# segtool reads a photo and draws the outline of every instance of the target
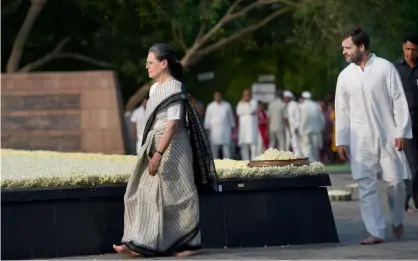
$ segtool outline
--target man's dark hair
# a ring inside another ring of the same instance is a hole
[[[418,45],[418,35],[416,34],[410,34],[406,35],[403,41],[403,43],[406,43],[408,41],[414,44]]]
[[[361,28],[355,28],[357,29],[350,30],[343,34],[343,38],[344,40],[350,37],[351,37],[354,44],[358,47],[361,45],[364,45],[365,50],[368,50],[370,45],[370,39],[368,34]]]

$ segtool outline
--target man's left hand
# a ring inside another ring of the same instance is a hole
[[[405,139],[403,138],[395,138],[395,146],[398,151],[400,151],[404,150],[405,146]]]

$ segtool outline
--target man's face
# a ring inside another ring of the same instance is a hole
[[[219,92],[215,92],[214,95],[214,101],[219,102],[223,101],[222,100],[222,97],[220,93]]]
[[[364,48],[364,46],[362,45],[358,47],[353,42],[351,37],[347,38],[342,41],[342,46],[343,52],[342,52],[345,57],[346,61],[349,63],[357,63],[362,60]]]
[[[291,100],[291,98],[289,97],[283,97],[283,99],[285,103],[289,103]]]
[[[251,99],[251,94],[249,90],[245,90],[243,93],[243,100],[248,101]]]
[[[413,64],[416,60],[418,55],[417,46],[418,45],[411,43],[413,42],[407,41],[403,44],[403,48],[404,58],[406,61],[413,62]]]

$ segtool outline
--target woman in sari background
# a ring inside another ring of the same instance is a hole
[[[125,207],[124,216],[124,233],[120,245],[113,246],[118,253],[144,257],[167,256],[187,256],[196,253],[201,247],[201,237],[199,227],[199,209],[198,192],[217,191],[216,174],[210,147],[196,108],[189,102],[181,81],[182,71],[182,66],[175,56],[173,48],[166,44],[155,44],[150,48],[147,59],[146,66],[150,78],[156,81],[150,90],[146,113],[147,122],[145,128],[141,148],[135,169],[129,180],[124,198]]]

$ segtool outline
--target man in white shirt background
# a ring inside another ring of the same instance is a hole
[[[133,111],[131,118],[131,123],[132,137],[136,142],[136,149],[137,155],[141,149],[141,145],[143,136],[144,129],[146,124],[146,105],[148,101],[148,97],[146,97],[140,102],[140,106]]]
[[[269,148],[274,148],[278,149],[282,151],[286,151],[290,148],[286,146],[286,140],[287,118],[287,108],[286,103],[282,100],[281,95],[277,92],[276,99],[269,103],[267,112],[269,124]]]
[[[302,94],[302,100],[299,106],[300,110],[300,117],[299,134],[301,138],[301,147],[302,153],[304,157],[308,157],[311,162],[320,162],[320,151],[322,147],[323,143],[323,133],[325,126],[325,118],[323,114],[322,109],[319,104],[311,99],[311,93],[305,90]]]
[[[399,239],[403,233],[403,229],[405,190],[405,180],[410,178],[410,172],[404,151],[405,139],[412,138],[411,122],[407,102],[398,72],[392,63],[369,52],[370,39],[367,33],[359,28],[345,33],[342,43],[343,55],[350,64],[340,73],[337,82],[335,102],[336,124],[336,143],[340,158],[345,161],[350,161],[353,179],[358,182],[358,187],[361,215],[369,237],[359,243],[366,245],[380,243],[384,241],[386,229],[386,223],[379,197],[378,180],[378,174],[382,173],[382,178],[389,185],[388,192],[388,201],[391,212],[392,234]]]
[[[300,115],[300,110],[299,105],[300,104],[295,101],[294,100],[294,96],[292,92],[287,90],[285,90],[283,94],[284,100],[287,104],[287,116],[289,129],[290,137],[286,137],[291,140],[290,141],[291,146],[294,154],[299,157],[302,156],[300,148],[300,137],[299,133]],[[285,149],[288,150],[288,148]]]
[[[232,110],[231,105],[227,102],[223,100],[220,92],[214,92],[214,101],[210,103],[207,107],[204,122],[205,129],[208,131],[214,159],[219,159],[219,150],[222,149],[222,154],[223,158],[231,159],[231,145],[232,137],[231,139],[232,130],[235,126],[234,116]]]
[[[258,105],[257,101],[253,99],[249,90],[244,90],[241,101],[238,103],[236,111],[239,118],[238,144],[240,148],[241,156],[241,160],[251,160],[257,157],[258,128],[257,109]]]

